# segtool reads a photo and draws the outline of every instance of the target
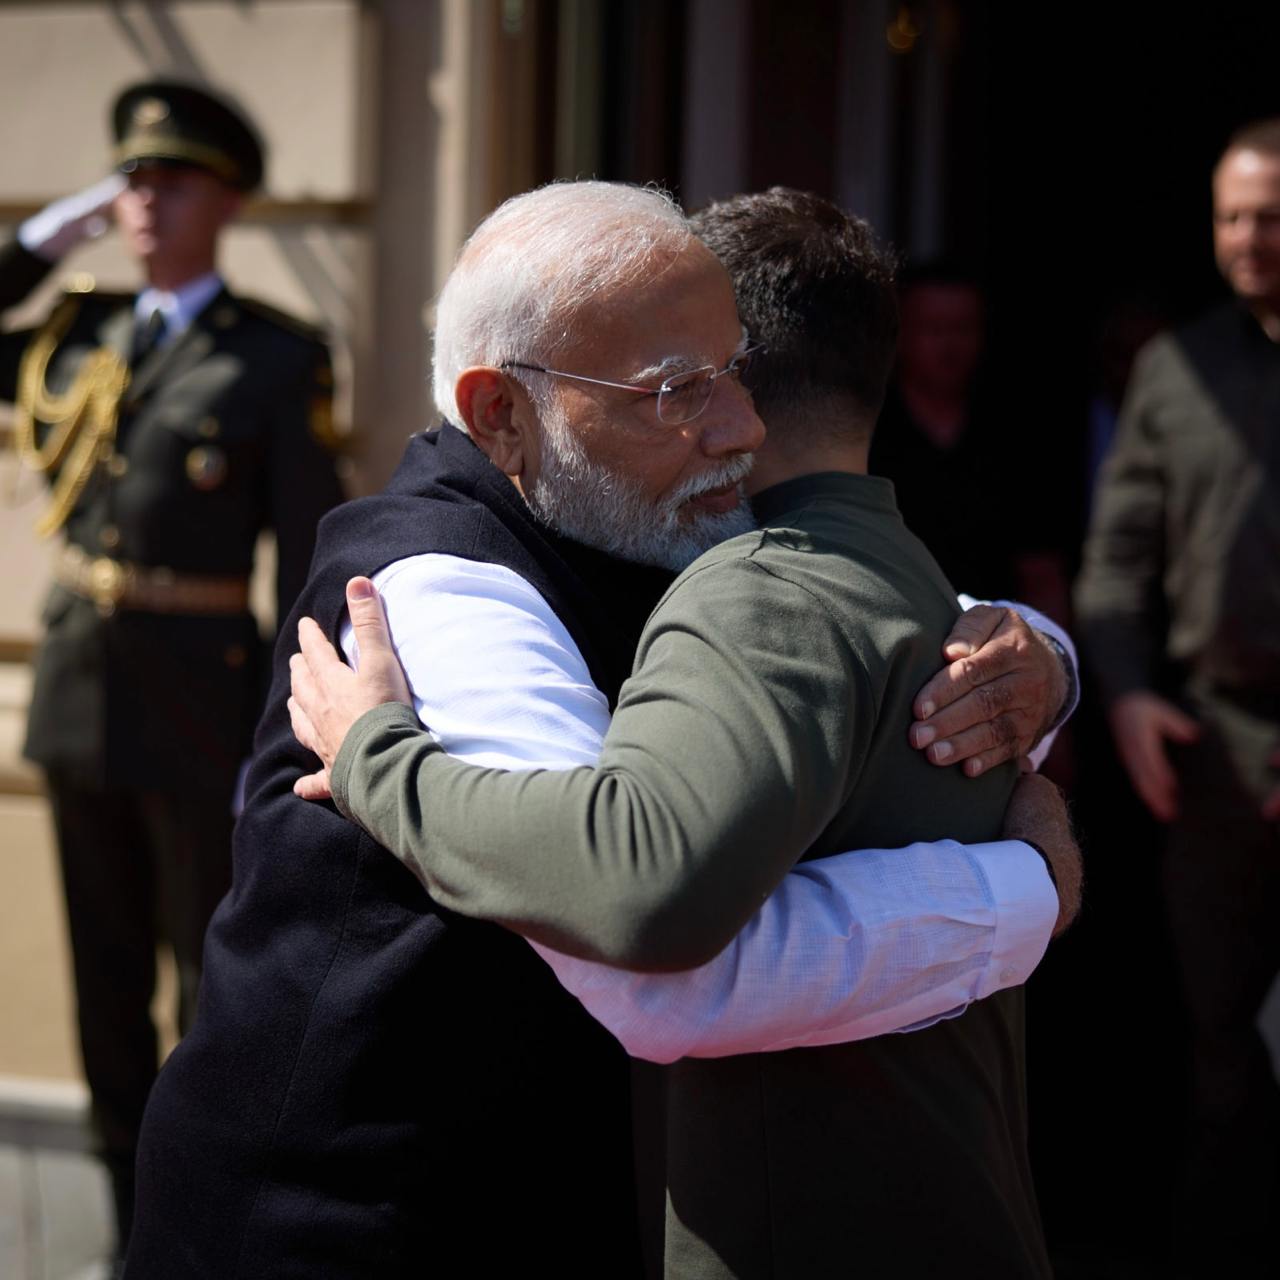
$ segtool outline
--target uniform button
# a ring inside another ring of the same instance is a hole
[[[227,647],[224,652],[224,661],[229,668],[236,669],[243,667],[247,659],[247,652],[244,646],[239,644],[234,644]]]
[[[128,459],[124,455],[118,454],[113,454],[108,461],[108,470],[110,475],[114,478],[121,478],[127,473],[129,466]]]
[[[114,550],[119,547],[121,540],[120,532],[116,526],[108,524],[103,527],[99,534],[99,541],[106,550]]]
[[[1000,971],[1000,981],[1004,984],[1011,984],[1016,978],[1016,971],[1011,967],[1006,967]]]
[[[203,419],[198,426],[198,432],[200,436],[206,439],[212,439],[217,438],[220,432],[220,424],[217,418],[211,416]]]

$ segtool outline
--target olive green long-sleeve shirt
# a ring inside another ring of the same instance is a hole
[[[1177,694],[1188,680],[1250,698],[1262,693],[1273,718],[1280,684],[1280,351],[1242,305],[1231,303],[1214,310],[1178,332],[1155,338],[1138,357],[1114,442],[1100,475],[1098,498],[1075,599],[1082,637],[1107,700],[1141,688]]]

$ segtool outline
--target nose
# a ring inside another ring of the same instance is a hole
[[[765,427],[755,411],[750,394],[733,377],[723,377],[717,380],[710,401],[703,415],[701,442],[702,451],[709,457],[723,457],[756,451],[765,440]]]

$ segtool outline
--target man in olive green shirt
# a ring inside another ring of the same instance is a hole
[[[1139,356],[1103,470],[1075,604],[1121,760],[1139,797],[1156,820],[1167,825],[1160,876],[1191,1033],[1192,1123],[1179,1224],[1179,1256],[1199,1274],[1267,1275],[1276,1265],[1272,1224],[1280,1204],[1280,1088],[1256,1019],[1280,971],[1280,513],[1280,124],[1280,117],[1248,126],[1233,137],[1213,171],[1214,245],[1219,268],[1236,296],[1174,332],[1156,337]]]
[[[335,799],[419,872],[438,902],[509,926],[545,944],[628,967],[683,968],[700,963],[730,941],[794,861],[861,845],[995,836],[1014,777],[1003,767],[974,780],[928,765],[906,740],[913,693],[928,676],[957,610],[953,590],[897,516],[889,483],[865,476],[866,447],[893,348],[892,271],[863,226],[815,198],[777,191],[711,210],[700,228],[735,273],[742,315],[771,350],[755,392],[772,431],[788,445],[765,454],[757,512],[766,527],[707,553],[669,591],[651,618],[596,770],[510,775],[468,768],[443,756],[402,706],[373,711],[351,732],[332,770]],[[923,1032],[857,1044],[678,1064],[667,1072],[668,1273],[682,1275],[817,1275],[859,1264],[870,1274],[916,1274],[968,1265],[985,1276],[1048,1275],[1025,1152],[1020,993],[1007,991]],[[658,324],[666,312],[642,298],[614,323],[632,337]],[[787,285],[761,289],[734,265],[735,253]],[[473,433],[484,416],[459,405]]]

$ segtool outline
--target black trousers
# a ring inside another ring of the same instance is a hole
[[[1179,751],[1180,817],[1169,829],[1163,872],[1165,896],[1191,1031],[1191,1125],[1186,1183],[1179,1219],[1184,1236],[1182,1259],[1188,1275],[1216,1275],[1229,1263],[1232,1276],[1268,1275],[1274,1265],[1274,1223],[1280,1211],[1280,1094],[1267,1050],[1255,1024],[1258,1012],[1280,970],[1280,826],[1260,819],[1261,799],[1277,781],[1264,762],[1280,740],[1280,723],[1269,704],[1260,708],[1192,690],[1186,701],[1203,728],[1201,742]]]
[[[179,980],[178,1027],[184,1034],[195,1012],[205,929],[217,904],[230,887],[232,819],[228,794],[195,789],[188,793],[93,789],[51,770],[48,781],[60,859],[73,960],[79,1037],[99,1151],[111,1178],[120,1251],[127,1242],[133,1214],[134,1159],[143,1110],[158,1068],[157,1033],[151,1017],[158,944],[168,943],[174,951]]]

